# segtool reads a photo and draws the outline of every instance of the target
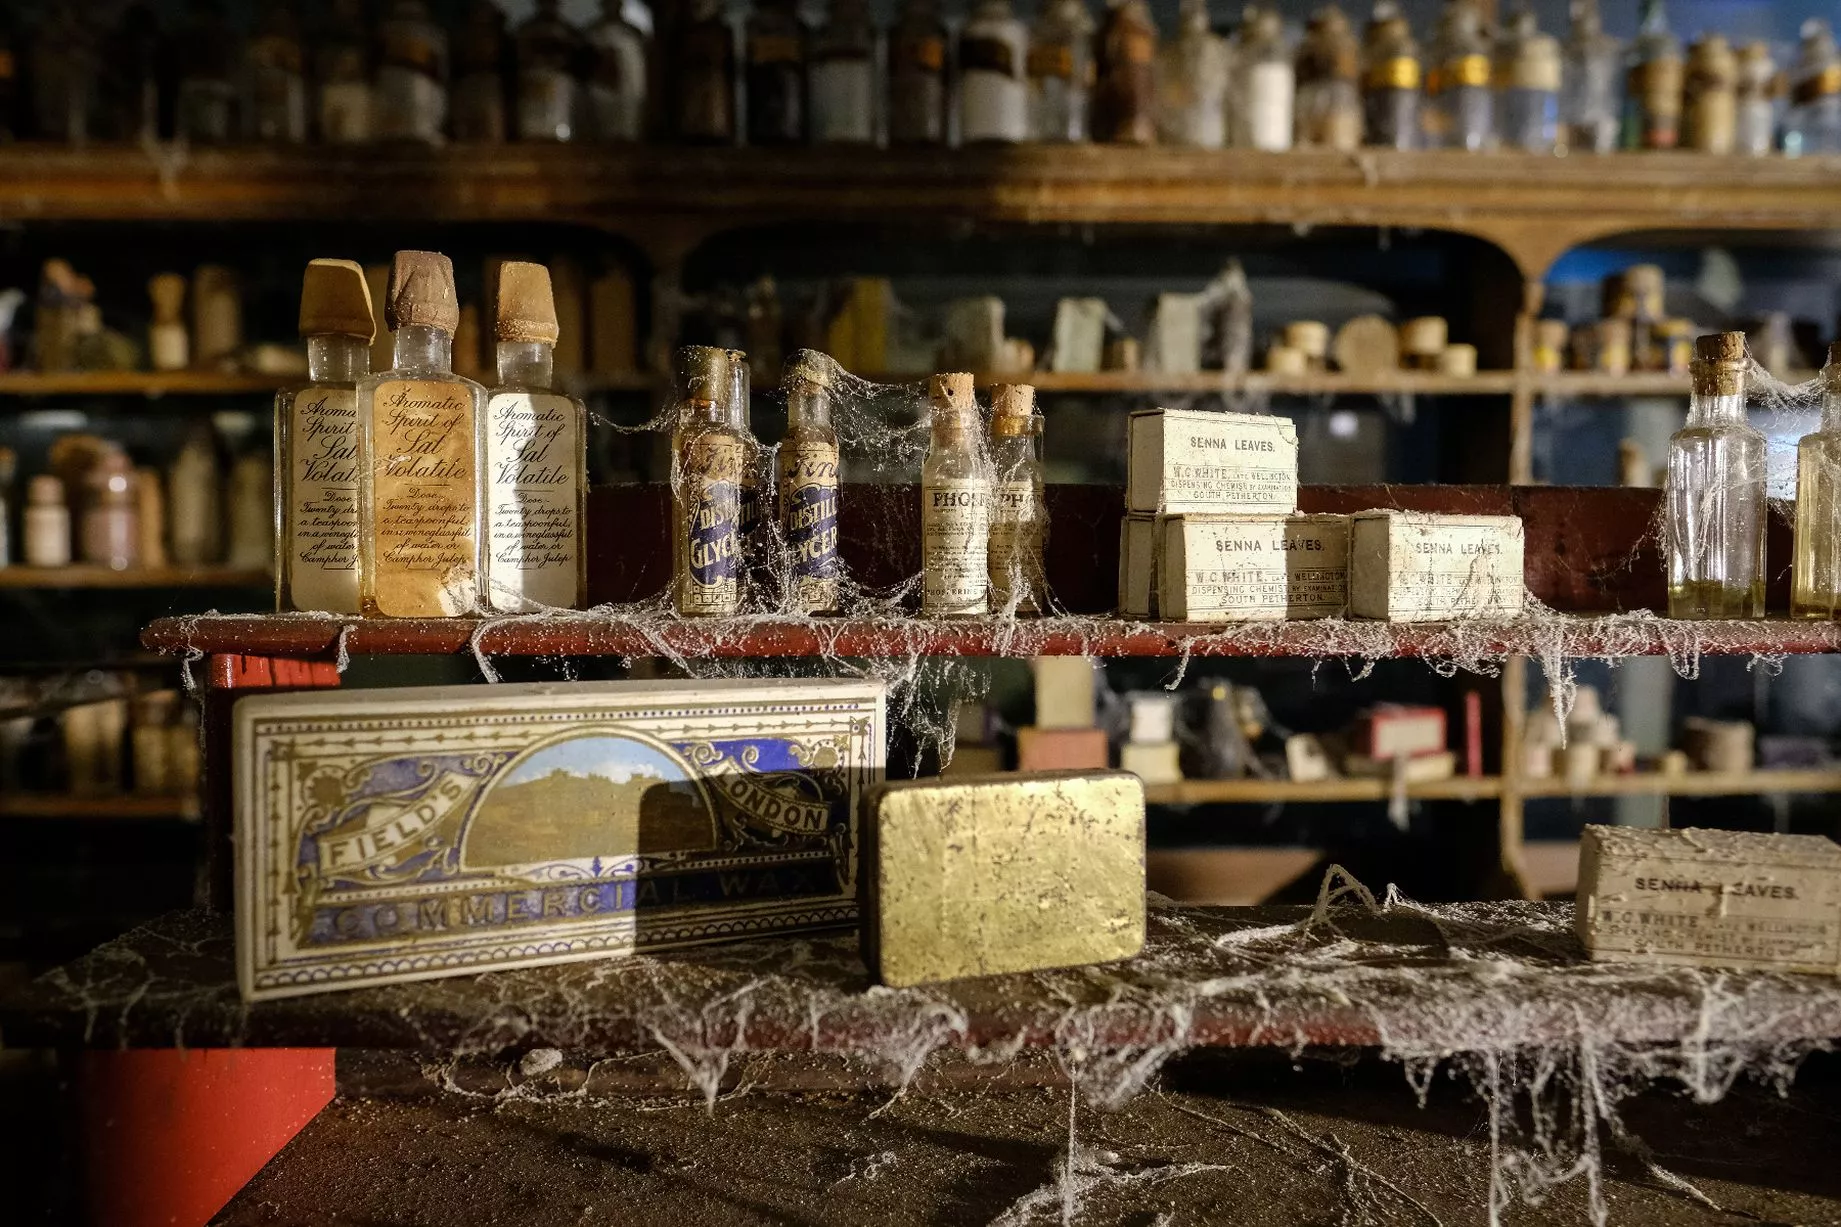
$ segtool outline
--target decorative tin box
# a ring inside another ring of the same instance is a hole
[[[503,685],[291,693],[242,699],[234,714],[239,988],[251,1000],[486,970],[522,967],[853,923],[857,918],[858,798],[885,770],[884,693],[880,683],[820,679]]]

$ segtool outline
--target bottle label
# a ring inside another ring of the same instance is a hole
[[[522,612],[544,608],[573,608],[579,604],[582,550],[581,473],[584,444],[576,406],[568,398],[556,394],[498,393],[487,403],[485,492],[488,521],[484,592],[492,610]]]
[[[922,486],[922,614],[929,617],[979,615],[987,613],[988,557],[991,490],[989,482],[978,478],[934,480]]]
[[[1027,70],[1030,77],[1052,79],[1071,80],[1074,75],[1074,49],[1066,44],[1037,44],[1030,49],[1027,60]]]
[[[1283,61],[1252,64],[1246,78],[1248,135],[1253,148],[1270,151],[1282,151],[1291,148],[1294,126],[1294,95],[1295,77],[1291,66]]]
[[[370,589],[379,613],[391,616],[456,616],[475,608],[477,581],[475,403],[467,386],[435,380],[389,380],[377,385],[372,403],[374,556]]]
[[[828,612],[837,606],[838,551],[838,448],[828,441],[782,444],[779,456],[779,478],[781,517],[788,559],[792,609],[799,612]]]
[[[1793,102],[1797,105],[1805,105],[1826,97],[1841,93],[1841,61],[1827,65],[1822,71],[1798,81],[1794,90]]]
[[[749,62],[756,65],[785,64],[799,64],[803,58],[800,41],[796,36],[784,34],[758,34],[751,35],[748,41]]]
[[[999,482],[993,490],[989,544],[988,574],[992,609],[1004,611],[1015,601],[1015,613],[1039,613],[1039,593],[1042,588],[1046,521],[1035,481],[1031,480]]]
[[[1009,43],[1000,39],[990,38],[967,37],[960,40],[960,72],[986,71],[1009,77],[1018,77],[1018,66],[1015,48]]]
[[[893,69],[904,68],[930,74],[937,74],[943,72],[945,57],[945,41],[937,36],[919,37],[900,37],[896,39],[891,57]]]
[[[1457,57],[1433,69],[1427,76],[1427,93],[1437,95],[1447,90],[1464,87],[1488,88],[1491,77],[1491,67],[1489,57],[1481,54],[1470,54]]]
[[[1367,76],[1367,84],[1370,89],[1387,89],[1416,90],[1420,87],[1421,69],[1418,60],[1410,56],[1396,56],[1378,62],[1372,66]]]
[[[288,488],[285,492],[283,559],[291,608],[352,614],[359,611],[358,534],[359,437],[355,390],[306,387],[298,393],[291,408]]]
[[[711,431],[691,439],[685,449],[678,478],[681,521],[678,530],[678,612],[691,615],[728,616],[737,612],[740,604],[741,536],[741,479],[744,463],[744,447],[738,438]]]
[[[401,29],[387,29],[382,33],[380,67],[394,67],[414,70],[432,77],[439,76],[440,54],[434,43],[419,33]]]

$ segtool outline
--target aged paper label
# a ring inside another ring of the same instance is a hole
[[[987,601],[991,487],[985,479],[939,479],[922,487],[922,612],[924,616],[978,616],[988,612]]]
[[[581,518],[581,457],[585,446],[576,407],[566,396],[537,393],[498,393],[489,398],[487,410],[485,477],[488,525],[485,593],[493,610],[523,612],[548,607],[573,608],[580,602],[579,579],[583,544]]]
[[[1287,418],[1205,411],[1161,410],[1133,414],[1129,430],[1128,507],[1133,512],[1188,513],[1288,514],[1296,510],[1298,458],[1295,427]]]
[[[1346,516],[1172,517],[1164,522],[1163,565],[1158,571],[1162,588],[1158,605],[1165,617],[1197,621],[1273,620],[1339,616],[1346,610],[1348,586],[1349,522]]]
[[[1033,480],[998,482],[993,488],[988,554],[988,576],[992,609],[1008,610],[1014,598],[1016,613],[1040,613],[1039,595],[1044,589],[1043,559],[1047,522],[1038,487]]]
[[[838,447],[830,442],[807,441],[781,444],[778,455],[779,508],[788,561],[791,609],[802,613],[831,611],[837,608],[839,567],[838,552]]]
[[[737,437],[711,430],[694,437],[687,444],[678,475],[679,522],[675,536],[679,613],[698,616],[729,616],[739,611],[742,558],[741,515],[741,480],[745,458],[744,445]]]
[[[375,552],[372,591],[379,612],[389,616],[455,616],[476,607],[477,553],[475,401],[467,385],[437,380],[391,380],[377,386],[373,403]]]
[[[1524,599],[1522,523],[1515,517],[1440,515],[1398,512],[1369,512],[1354,516],[1349,611],[1357,616],[1405,620],[1434,620],[1520,613]]]
[[[358,529],[359,434],[355,390],[311,387],[300,390],[292,404],[286,519],[288,537],[284,545],[290,601],[295,609],[345,613],[359,612]]]

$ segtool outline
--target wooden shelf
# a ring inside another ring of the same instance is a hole
[[[1537,395],[1558,398],[1610,398],[1652,396],[1687,396],[1690,391],[1690,381],[1687,375],[1678,376],[1664,372],[1644,372],[1616,375],[1577,371],[1533,376],[1533,387]]]
[[[1028,383],[1042,393],[1151,394],[1356,395],[1360,394],[1477,395],[1504,395],[1514,391],[1516,376],[1513,371],[1486,371],[1467,377],[1428,372],[1402,371],[1352,375],[1341,372],[1324,372],[1293,376],[1256,372],[1232,374],[1222,371],[1206,371],[1190,374],[1165,374],[1148,371],[1113,371],[1070,373],[1038,372],[976,373],[974,378],[981,389],[997,383]],[[878,383],[923,384],[928,375],[909,373],[872,373],[861,376]]]
[[[57,793],[0,793],[0,817],[22,817],[121,820],[196,820],[199,816],[199,802],[196,796],[163,795],[131,793],[88,795]]]
[[[1512,784],[1498,776],[1464,777],[1407,784],[1406,795],[1415,800],[1476,800],[1500,797],[1511,790],[1524,797],[1706,796],[1841,792],[1841,770],[1765,770],[1740,773],[1691,772],[1674,776],[1651,772],[1597,777],[1584,788],[1574,789],[1558,778],[1524,779]],[[1390,783],[1382,778],[1342,778],[1320,781],[1261,780],[1257,779],[1193,780],[1145,787],[1147,803],[1156,804],[1365,802],[1386,800],[1393,795]]]
[[[1816,793],[1841,792],[1841,770],[1796,770],[1780,769],[1732,773],[1690,772],[1674,776],[1651,772],[1596,777],[1586,788],[1574,790],[1562,778],[1521,779],[1517,791],[1527,797],[1698,796],[1754,795],[1772,793]]]
[[[0,589],[175,589],[198,588],[260,588],[272,586],[273,580],[268,571],[214,566],[147,568],[117,570],[95,565],[73,565],[65,567],[42,568],[17,566],[0,568]]]
[[[57,396],[70,395],[162,397],[170,395],[198,396],[209,395],[268,395],[289,382],[299,382],[299,377],[233,374],[203,371],[150,372],[144,371],[74,372],[43,372],[19,370],[0,373],[0,396]]]

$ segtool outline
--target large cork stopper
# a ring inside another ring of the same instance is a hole
[[[354,261],[322,258],[310,261],[304,274],[299,316],[299,333],[302,337],[323,336],[345,336],[371,342],[376,332],[373,302],[363,268]]]
[[[1730,396],[1743,394],[1744,375],[1749,363],[1745,335],[1741,332],[1725,332],[1699,336],[1695,343],[1696,360],[1691,368],[1694,391],[1701,395]]]
[[[974,376],[968,372],[949,372],[931,375],[929,383],[929,396],[934,406],[965,410],[974,408]]]
[[[1032,385],[1002,384],[993,388],[991,406],[991,434],[996,437],[1018,436],[1031,433],[1035,415],[1035,400],[1036,390]]]
[[[452,334],[458,326],[459,310],[451,259],[440,253],[416,251],[398,251],[391,272],[385,321],[392,330],[418,326],[435,328]]]
[[[495,328],[495,339],[501,342],[556,344],[560,335],[549,270],[542,264],[507,260],[499,266]]]
[[[730,351],[721,348],[697,345],[680,347],[676,353],[676,364],[681,395],[684,399],[717,404],[727,396],[731,379]]]

